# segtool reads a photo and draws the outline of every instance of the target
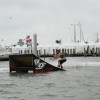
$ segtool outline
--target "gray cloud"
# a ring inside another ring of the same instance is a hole
[[[0,0],[0,33],[1,37],[5,39],[7,44],[9,42],[10,45],[15,39],[15,43],[19,38],[25,38],[25,37],[27,34],[32,36],[32,35],[34,32],[38,34],[38,41],[41,43],[46,43],[44,42],[50,43],[54,43],[55,40],[61,38],[65,42],[71,42],[71,41],[73,38],[73,26],[70,25],[72,24],[76,24],[80,22],[81,22],[85,38],[87,39],[89,37],[91,38],[97,31],[99,34],[100,30],[100,27],[99,29],[100,23],[100,19],[99,21],[100,15],[100,6],[99,8],[100,1],[96,0],[8,0]],[[77,27],[77,40],[79,37],[79,27]],[[13,38],[11,37],[12,35],[13,37]],[[9,40],[10,38],[10,42]]]

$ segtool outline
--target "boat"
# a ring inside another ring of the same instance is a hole
[[[6,55],[0,55],[0,61],[8,61],[9,59],[9,55],[5,54]]]
[[[33,71],[35,73],[43,73],[48,72],[61,70],[62,71],[66,71],[64,69],[60,68],[57,67],[46,62],[33,54],[23,54],[19,55],[10,55],[9,58],[9,71],[11,72],[15,71],[16,72],[24,72]]]
[[[0,61],[8,61],[9,60],[9,56],[10,52],[9,53],[6,49],[1,46],[1,43],[0,45]]]

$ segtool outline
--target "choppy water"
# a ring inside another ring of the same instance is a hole
[[[49,72],[50,73],[34,74],[30,73],[26,74],[15,74],[17,73],[10,74],[9,71],[9,63],[8,61],[4,62],[0,62],[0,100],[100,100],[100,58],[98,57],[69,57],[67,62],[64,65],[64,69],[66,69],[66,71]],[[52,62],[50,59],[46,59],[51,63]]]

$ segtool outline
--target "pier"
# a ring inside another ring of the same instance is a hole
[[[65,45],[51,46],[45,46],[47,45],[41,46],[37,46],[37,56],[40,57],[52,57],[57,53],[55,52],[59,49],[62,53],[63,54],[67,57],[82,56],[100,56],[100,45],[88,44],[80,45],[82,44],[79,44],[75,45]],[[21,48],[16,52],[19,54],[33,54],[33,49],[31,48]]]

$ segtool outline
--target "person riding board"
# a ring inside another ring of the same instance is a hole
[[[59,67],[63,68],[62,64],[65,62],[66,62],[66,58],[64,56],[60,51],[61,50],[57,50],[57,52],[54,58],[55,59],[53,60],[58,59],[58,66]],[[59,59],[57,58],[61,58]]]

